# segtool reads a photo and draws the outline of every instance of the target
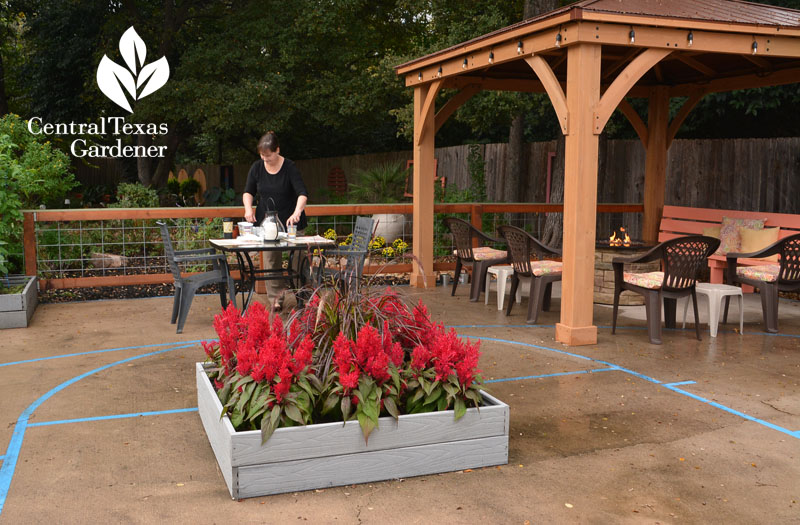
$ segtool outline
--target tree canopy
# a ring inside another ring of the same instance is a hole
[[[412,93],[394,73],[395,65],[522,20],[525,1],[476,0],[469,3],[457,0],[230,0],[226,1],[150,0],[86,1],[0,0],[0,111],[40,117],[46,122],[94,122],[102,116],[124,116],[130,122],[167,122],[168,136],[139,136],[139,143],[168,144],[171,154],[158,165],[138,164],[139,173],[148,172],[155,184],[174,161],[224,163],[244,162],[255,158],[255,142],[266,130],[275,130],[281,138],[283,151],[297,159],[405,149],[410,147]],[[800,122],[784,117],[800,107],[800,85],[708,95],[688,118],[678,137],[800,135]],[[525,112],[525,140],[545,140],[555,137],[554,114],[546,96],[487,92],[474,97],[444,126],[437,137],[437,145],[505,141],[513,116]],[[103,54],[120,64],[119,38],[132,25],[147,47],[146,63],[166,57],[171,73],[165,87],[136,102],[132,115],[111,102],[99,91],[95,78]],[[633,131],[623,118],[614,118],[607,129],[610,137],[634,137]],[[800,9],[800,0],[773,0],[766,2]],[[91,135],[86,139],[102,142],[105,138]]]

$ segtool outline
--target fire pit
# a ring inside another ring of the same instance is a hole
[[[614,296],[614,275],[612,260],[616,257],[631,257],[643,254],[655,245],[631,240],[623,227],[619,233],[614,232],[608,240],[600,240],[596,241],[595,261],[594,303],[612,305]],[[625,265],[625,271],[637,273],[646,273],[660,270],[660,260],[650,262]],[[620,297],[620,305],[641,305],[645,303],[642,296],[625,290]]]

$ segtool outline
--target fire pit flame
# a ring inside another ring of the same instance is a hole
[[[624,227],[621,227],[619,231],[620,235],[618,238],[616,230],[614,231],[609,239],[609,246],[618,246],[631,247],[631,240]]]

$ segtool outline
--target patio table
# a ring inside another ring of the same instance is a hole
[[[314,249],[335,246],[335,242],[320,236],[299,236],[292,239],[282,237],[275,241],[264,241],[256,239],[209,239],[210,245],[224,253],[231,253],[236,256],[240,270],[240,280],[246,284],[245,289],[241,290],[243,300],[242,305],[242,312],[246,311],[252,298],[256,281],[279,280],[285,280],[291,289],[297,290],[307,283],[302,261],[307,260],[306,253]],[[268,251],[289,251],[289,263],[287,268],[273,269],[256,269],[251,256],[252,252],[265,252]],[[292,264],[294,257],[301,257],[301,265]],[[302,297],[296,294],[298,304],[302,304]],[[294,267],[300,268],[299,273]]]

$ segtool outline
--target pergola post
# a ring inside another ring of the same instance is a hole
[[[663,210],[665,197],[669,115],[669,89],[665,86],[658,86],[651,89],[649,100],[644,190],[643,241],[653,243],[658,241],[659,225]]]
[[[418,85],[414,90],[414,107],[413,178],[413,252],[419,262],[413,266],[410,282],[413,287],[435,286],[433,246],[434,230],[434,186],[435,106],[433,102],[439,87],[440,83]]]
[[[598,136],[594,132],[594,110],[600,98],[601,46],[594,44],[578,44],[568,47],[567,79],[567,104],[569,115],[569,124],[565,144],[563,243],[563,269],[561,315],[560,323],[556,323],[556,340],[569,345],[597,344],[597,327],[593,325],[594,254],[595,242],[597,194]]]

